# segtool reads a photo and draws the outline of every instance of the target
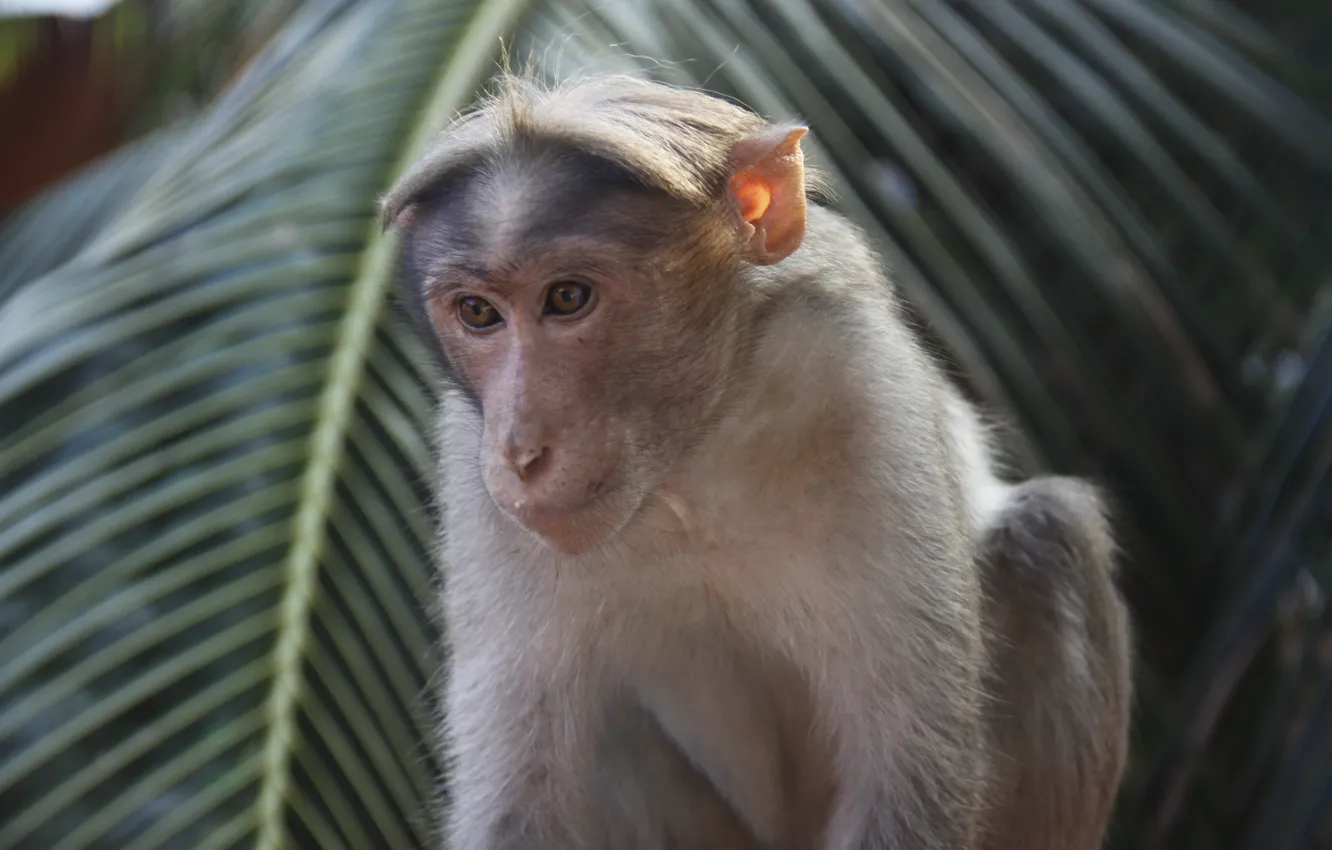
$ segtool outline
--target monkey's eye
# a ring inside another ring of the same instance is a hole
[[[502,320],[498,310],[490,303],[484,299],[474,296],[468,296],[461,299],[458,303],[458,313],[461,321],[468,327],[475,330],[483,330],[499,324]]]
[[[545,312],[560,316],[571,316],[583,310],[591,300],[592,291],[587,285],[580,283],[567,281],[554,284],[548,289],[546,299]]]

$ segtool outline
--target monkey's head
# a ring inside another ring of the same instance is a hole
[[[401,278],[409,303],[461,389],[483,416],[477,463],[495,505],[550,547],[570,555],[584,552],[619,532],[719,416],[749,341],[743,332],[766,296],[751,268],[778,263],[799,247],[805,228],[806,192],[800,126],[771,126],[748,111],[703,94],[630,79],[598,79],[550,91],[510,77],[501,94],[460,120],[402,176],[383,203],[384,220],[404,231]]]

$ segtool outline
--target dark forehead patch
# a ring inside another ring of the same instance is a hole
[[[660,234],[660,217],[678,203],[660,190],[645,186],[617,166],[584,154],[564,153],[517,162],[501,179],[506,182],[520,182],[519,186],[496,185],[498,190],[518,189],[525,194],[527,220],[517,232],[520,244],[535,245],[573,234],[601,235],[620,241],[639,242]]]
[[[659,190],[643,185],[623,169],[589,155],[573,151],[549,150],[537,153],[513,152],[464,174],[457,174],[422,198],[414,227],[414,250],[427,277],[430,267],[449,267],[470,274],[485,272],[480,266],[498,253],[511,259],[522,259],[559,240],[581,237],[615,243],[637,253],[656,250],[671,232],[666,222],[683,211],[683,204]],[[495,245],[495,234],[504,233],[504,245]]]

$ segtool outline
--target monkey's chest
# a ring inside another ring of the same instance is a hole
[[[811,688],[794,665],[770,653],[758,652],[719,622],[704,622],[666,634],[650,662],[629,673],[614,701],[599,757],[603,776],[621,811],[637,813],[638,819],[626,817],[624,823],[656,823],[681,847],[761,847],[797,850],[812,848],[827,819],[832,789],[829,744],[820,735]],[[640,846],[659,846],[652,839]]]

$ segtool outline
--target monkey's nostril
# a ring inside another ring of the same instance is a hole
[[[506,458],[511,468],[520,480],[527,480],[539,472],[549,454],[549,450],[545,447],[533,448],[534,447],[520,448],[511,445],[506,453]]]

